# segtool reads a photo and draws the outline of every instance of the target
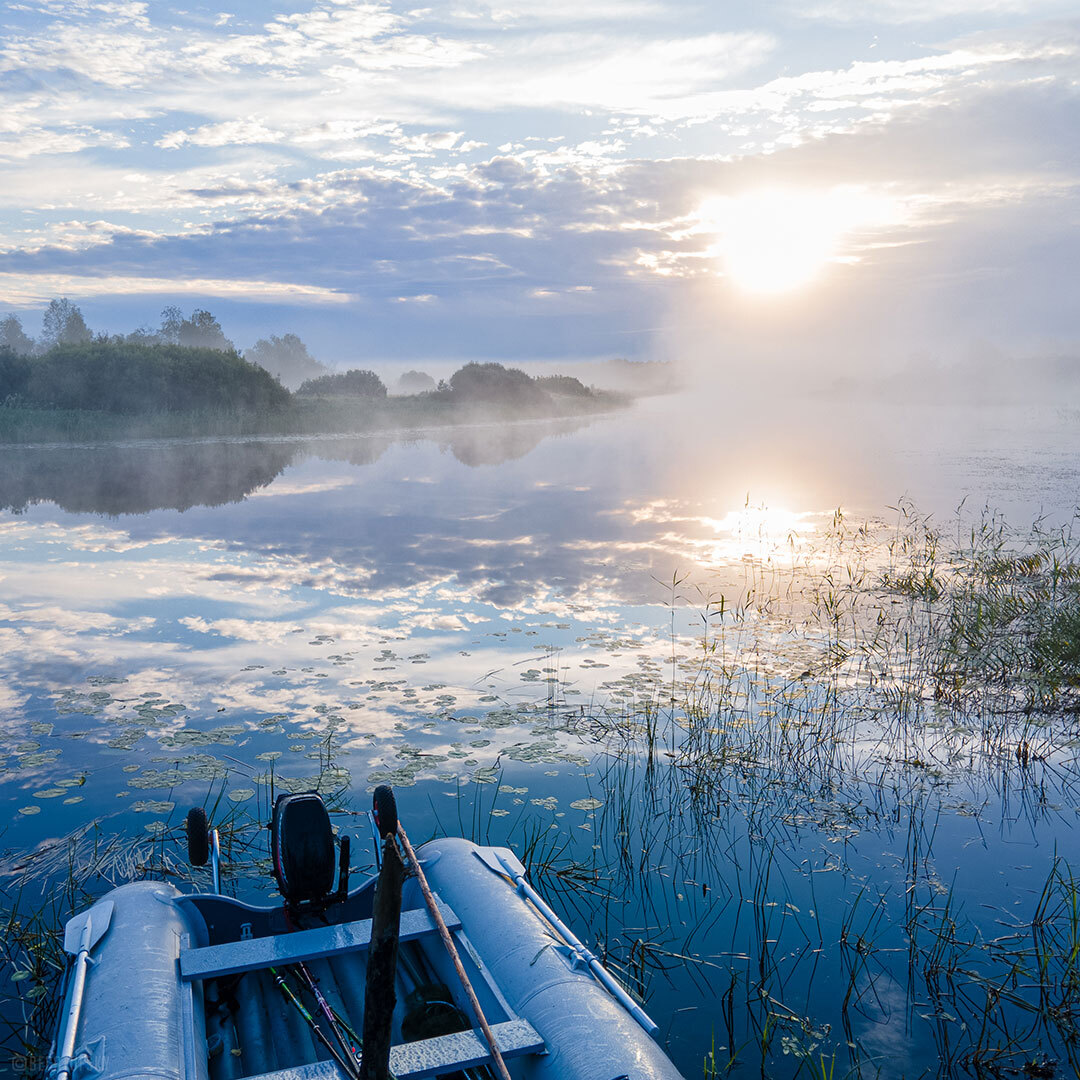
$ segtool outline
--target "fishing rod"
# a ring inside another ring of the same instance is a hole
[[[301,975],[301,986],[305,985],[315,1000],[317,1008],[321,1010],[329,1023],[330,1029],[342,1050],[354,1061],[360,1059],[361,1040],[349,1029],[351,1043],[346,1040],[339,1026],[340,1019],[323,996],[315,978],[302,960],[291,966],[294,974],[298,968]],[[295,922],[287,906],[285,910],[286,925],[291,930],[301,929]]]
[[[361,1041],[347,1024],[341,1019],[322,994],[317,981],[302,960],[297,965],[302,976],[302,984],[306,986],[330,1024],[331,1030],[343,1050],[355,1059],[360,1059]],[[348,1042],[342,1030],[343,1026],[349,1037]]]
[[[280,990],[302,1015],[315,1035],[344,1071],[345,1075],[353,1080],[359,1080],[359,1072],[355,1061],[342,1054],[323,1031],[316,1020],[299,999],[286,982],[284,976],[271,966],[269,970]]]

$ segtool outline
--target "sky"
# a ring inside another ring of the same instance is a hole
[[[29,0],[0,8],[0,316],[16,311],[33,335],[49,298],[64,295],[80,305],[92,329],[117,333],[156,323],[165,304],[211,309],[241,349],[271,333],[297,332],[328,363],[606,358],[687,359],[713,370],[752,372],[774,361],[828,371],[892,370],[911,363],[1080,354],[1076,267],[1080,264],[1080,25],[1073,3],[1056,0],[782,0],[768,4],[614,0],[404,4],[297,0],[188,7],[123,0]]]

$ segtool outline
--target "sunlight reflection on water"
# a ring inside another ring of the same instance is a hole
[[[879,572],[894,502],[904,495],[954,530],[952,513],[966,495],[974,513],[986,502],[1024,524],[1042,512],[1069,520],[1080,481],[1075,428],[1056,412],[883,412],[838,408],[827,418],[780,410],[741,412],[683,399],[657,399],[595,422],[446,431],[415,439],[234,440],[68,450],[0,448],[0,757],[6,846],[24,851],[97,815],[117,829],[154,833],[218,783],[240,804],[263,801],[271,761],[279,783],[309,783],[330,758],[358,798],[376,781],[416,787],[417,829],[469,830],[477,814],[500,837],[549,828],[577,860],[634,858],[641,871],[613,910],[571,892],[561,898],[586,937],[602,935],[632,980],[638,947],[652,1003],[682,1069],[694,1074],[708,1045],[701,1025],[722,1027],[719,998],[756,943],[781,938],[799,972],[796,946],[763,923],[745,940],[737,908],[721,916],[713,900],[777,889],[792,926],[813,937],[830,890],[836,918],[865,889],[926,891],[926,903],[981,843],[968,890],[1011,908],[1018,847],[1027,848],[1040,883],[1062,821],[1075,817],[1071,780],[1041,761],[1053,814],[1013,801],[980,755],[980,732],[930,727],[902,748],[862,733],[873,717],[845,716],[846,759],[819,773],[818,750],[807,751],[805,787],[783,770],[802,764],[790,740],[785,755],[761,733],[807,730],[829,699],[804,683],[818,649],[763,610],[743,636],[723,629],[739,596],[769,588],[802,613],[801,576],[836,566],[835,529],[872,522],[858,555],[867,575]],[[720,678],[734,657],[754,675],[710,767],[721,789],[703,779],[669,804],[708,828],[651,849],[658,824],[642,816],[664,784],[620,755],[666,709],[673,722],[658,759],[686,766],[673,685]],[[841,1024],[822,986],[844,997],[846,973],[824,962],[826,974],[770,984],[791,1015],[818,1017],[803,1028],[780,1010],[787,1076],[812,1045],[833,1052]],[[851,1035],[874,1062],[905,1054],[921,1068],[940,1048],[924,1034],[912,1042],[889,1016],[910,1008],[892,960],[872,1009],[862,966],[850,978],[866,1005]],[[936,848],[906,857],[902,832],[940,816]],[[646,924],[655,942],[702,960],[685,966],[631,942]],[[802,870],[760,877],[761,844]],[[654,873],[671,890],[660,925],[646,882]],[[881,933],[903,955],[902,918]],[[726,839],[717,852],[701,839],[711,832]]]

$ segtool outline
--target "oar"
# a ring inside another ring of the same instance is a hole
[[[473,1012],[487,1042],[498,1074],[504,1080],[511,1080],[510,1076],[498,1046],[495,1036],[488,1023],[465,971],[449,931],[404,828],[399,821],[398,833],[415,873],[429,910],[468,998]]]
[[[57,1080],[70,1080],[73,1068],[73,1058],[77,1033],[83,1002],[91,951],[110,926],[114,906],[112,901],[105,900],[100,902],[89,910],[71,919],[65,927],[64,951],[75,956],[73,981],[69,1007],[62,1029],[62,1037],[58,1037],[59,1055],[57,1065]]]

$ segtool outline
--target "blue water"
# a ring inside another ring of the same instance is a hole
[[[1034,1009],[1032,923],[1057,857],[1078,865],[1075,729],[1046,735],[1052,752],[1021,767],[942,717],[918,730],[918,749],[887,746],[869,715],[835,752],[776,750],[778,725],[838,705],[791,668],[792,625],[716,623],[705,604],[809,564],[840,506],[848,522],[889,522],[903,497],[950,529],[987,504],[1018,522],[1071,519],[1080,482],[1077,424],[1062,410],[826,410],[696,397],[655,399],[591,422],[516,425],[375,438],[130,444],[118,447],[0,449],[0,811],[5,881],[14,883],[49,847],[94,820],[99,834],[139,839],[153,858],[182,861],[179,827],[187,808],[208,798],[238,828],[265,815],[271,786],[322,784],[342,808],[363,809],[374,783],[393,782],[414,841],[441,831],[514,844],[579,934],[597,945],[646,1002],[676,1063],[690,1077],[711,1061],[719,1075],[830,1075],[914,1076],[1053,1058],[1067,1076],[1078,1004],[1064,992],[1057,1025]],[[746,669],[742,710],[725,714],[734,751],[695,768],[685,743],[685,691],[701,675],[701,636],[729,625],[725,659]],[[245,895],[270,895],[257,854],[239,849],[230,887]],[[1067,939],[1066,888],[1053,878],[1042,914]],[[8,1015],[34,979],[7,984]],[[1052,958],[1046,979],[1065,979],[1069,965]],[[356,865],[370,858],[360,830]]]

